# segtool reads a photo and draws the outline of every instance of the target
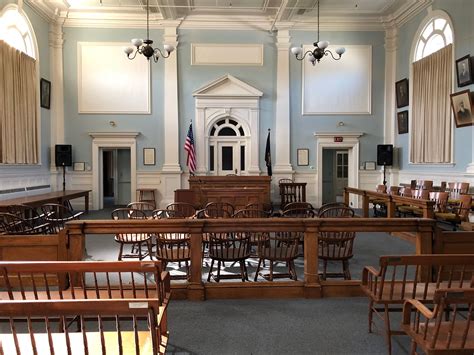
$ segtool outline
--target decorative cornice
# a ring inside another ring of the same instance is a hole
[[[139,132],[89,132],[88,135],[95,139],[98,138],[135,138],[142,133]]]
[[[354,138],[358,138],[364,135],[364,133],[362,132],[315,132],[314,135],[315,137],[320,138],[337,137]]]
[[[50,24],[49,37],[49,46],[55,48],[63,48],[64,40],[64,33],[62,29],[62,25],[59,22],[55,22]]]

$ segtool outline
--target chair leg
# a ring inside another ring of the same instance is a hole
[[[374,302],[371,300],[369,303],[368,321],[368,332],[371,333],[372,333],[373,317],[373,312],[374,312],[373,308]]]
[[[221,266],[221,262],[222,261],[218,260],[218,266],[217,275],[216,282],[220,282],[220,276]]]
[[[239,261],[240,266],[241,276],[242,282],[245,282],[246,280],[245,262],[245,261],[240,260],[242,261]]]
[[[124,244],[122,243],[120,243],[120,248],[119,252],[118,261],[122,261],[122,257]]]
[[[186,271],[187,280],[191,279],[190,278],[190,273],[189,262],[187,261],[185,261],[185,265]]]
[[[348,260],[344,260],[343,262],[343,266],[344,278],[346,280],[351,280],[351,276],[349,268],[349,264]]]
[[[210,282],[212,272],[214,263],[214,259],[211,259],[211,264],[210,269],[208,275],[207,281]]]
[[[273,281],[273,270],[274,262],[272,261],[270,261],[270,268],[269,281]]]
[[[297,281],[297,277],[296,270],[295,266],[294,261],[290,261],[289,263],[289,267],[290,279],[294,279],[292,280]]]
[[[258,263],[257,268],[255,274],[254,280],[255,282],[257,281],[260,268],[261,262],[262,264],[262,260],[260,257]]]
[[[327,270],[327,260],[323,260],[323,275],[322,279],[325,280],[326,280]]]
[[[388,354],[391,355],[392,351],[391,342],[391,331],[390,322],[388,305],[385,305],[384,310],[385,330],[386,339],[388,348]]]
[[[148,240],[146,241],[149,254],[150,260],[153,260],[152,253],[152,249],[151,240]]]
[[[416,355],[417,345],[417,343],[413,340],[412,339],[411,344],[410,355]]]
[[[142,258],[142,242],[139,242],[138,245],[138,253],[139,259],[141,262]]]

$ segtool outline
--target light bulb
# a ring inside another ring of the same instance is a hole
[[[319,41],[317,44],[318,48],[323,49],[327,48],[329,44],[329,42],[327,41]]]
[[[345,53],[345,50],[347,50],[343,47],[339,47],[341,48],[337,48],[335,52],[340,56],[344,53]]]
[[[175,47],[174,49],[174,46],[168,44],[164,44],[164,48],[166,52],[170,53],[174,51]]]
[[[136,39],[132,39],[131,42],[134,45],[132,46],[139,47],[143,44],[143,40],[141,39],[134,38]]]
[[[300,55],[302,52],[303,51],[301,47],[292,47],[291,50],[292,54],[296,55]]]
[[[308,61],[314,64],[315,60],[316,62],[316,57],[315,57],[311,54],[309,54],[308,57]]]
[[[133,54],[134,48],[132,47],[124,47],[123,50],[127,55],[127,56],[131,54],[132,52]]]

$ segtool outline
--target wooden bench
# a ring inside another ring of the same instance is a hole
[[[474,289],[454,289],[439,289],[435,291],[433,302],[435,306],[430,309],[418,300],[411,299],[406,301],[404,305],[403,312],[402,329],[412,338],[411,354],[415,354],[418,346],[427,354],[454,354],[474,354]],[[447,319],[443,319],[446,315]]]
[[[160,306],[168,303],[170,296],[170,284],[169,273],[162,271],[161,261],[140,262],[136,261],[124,262],[96,262],[84,261],[82,262],[0,262],[0,300],[7,300],[90,299],[148,298],[156,300]]]
[[[166,328],[166,308],[147,298],[146,299],[64,300],[8,301],[0,301],[0,317],[9,319],[10,328],[8,334],[0,334],[0,354],[97,354],[164,354],[167,345],[168,335]],[[71,319],[78,319],[81,328],[74,332],[69,326]],[[21,333],[22,323],[27,322],[27,330]],[[107,318],[112,318],[114,322],[107,322]],[[35,322],[33,327],[32,317]]]
[[[391,353],[391,336],[397,334],[406,334],[402,331],[391,329],[389,313],[393,311],[401,311],[401,305],[408,299],[414,299],[424,302],[433,302],[435,290],[442,287],[449,288],[468,288],[474,286],[474,254],[445,255],[433,254],[428,255],[384,256],[380,257],[380,269],[378,270],[370,266],[364,267],[361,287],[369,299],[369,310],[368,314],[369,332],[372,332],[373,314],[378,315],[384,322],[385,332],[389,353]]]

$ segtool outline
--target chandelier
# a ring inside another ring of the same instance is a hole
[[[303,60],[308,54],[308,59],[314,66],[316,62],[319,62],[321,58],[330,54],[334,60],[339,60],[345,51],[344,47],[337,48],[335,51],[338,56],[337,59],[330,50],[326,49],[330,43],[327,41],[320,41],[319,36],[320,31],[319,4],[319,0],[318,0],[317,5],[317,41],[313,43],[315,48],[311,51],[311,50],[306,51],[302,56],[303,51],[303,47],[292,47],[291,50],[292,54],[294,54],[297,60]]]
[[[134,47],[129,46],[124,48],[124,51],[129,59],[132,60],[136,57],[137,53],[144,55],[149,61],[152,56],[155,63],[159,60],[160,56],[167,59],[170,55],[170,53],[174,51],[174,46],[167,44],[164,45],[164,50],[166,51],[166,55],[158,48],[152,48],[153,40],[149,39],[149,1],[147,0],[146,6],[147,22],[147,36],[145,40],[136,38],[131,40],[131,42]]]

